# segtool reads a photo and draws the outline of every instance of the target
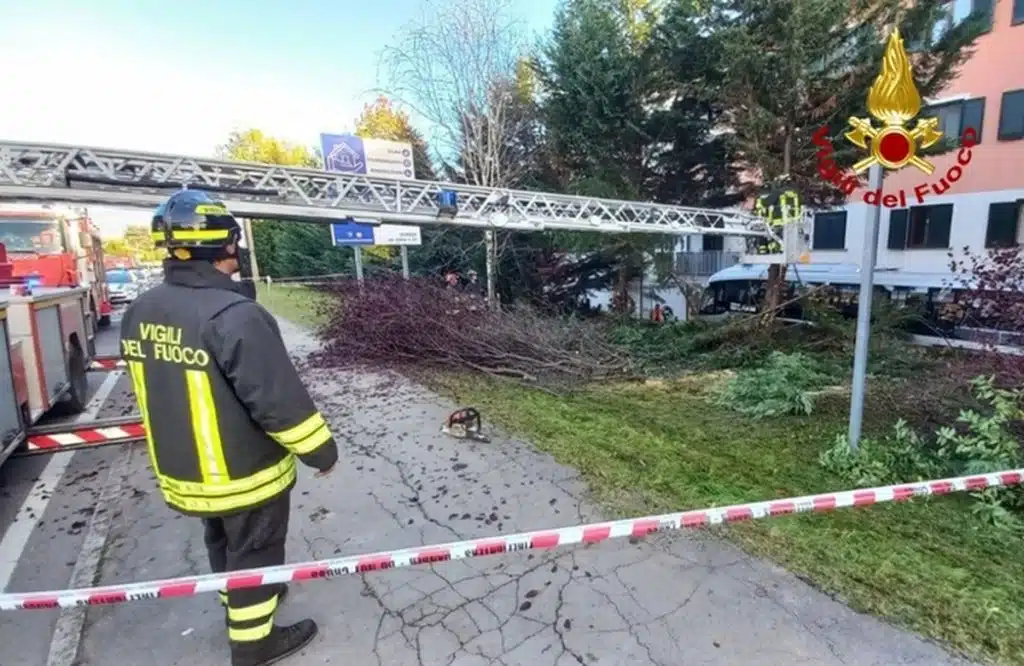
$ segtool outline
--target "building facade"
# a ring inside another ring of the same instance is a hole
[[[961,258],[965,247],[976,254],[990,247],[1024,245],[1024,0],[950,0],[947,19],[935,27],[937,32],[977,11],[990,11],[990,29],[976,40],[974,55],[962,67],[956,80],[935,99],[928,100],[920,116],[936,116],[945,137],[961,137],[967,127],[980,128],[967,165],[957,163],[966,156],[959,150],[928,158],[936,169],[929,177],[913,166],[886,174],[881,195],[896,194],[894,205],[881,207],[877,268],[949,276],[950,252]],[[873,207],[863,202],[865,190],[857,190],[840,209],[816,212],[810,233],[810,262],[814,264],[861,264],[865,228]],[[740,237],[693,236],[682,238],[677,248],[678,271],[691,276],[706,276],[739,262],[765,263],[766,257],[745,256],[745,242]]]
[[[981,128],[969,155],[959,150],[929,158],[936,170],[929,177],[912,166],[886,175],[881,194],[897,194],[895,207],[881,206],[877,267],[919,273],[949,274],[950,253],[961,258],[965,249],[978,254],[989,248],[1019,245],[1024,241],[1024,41],[1024,0],[955,0],[949,3],[949,22],[962,20],[972,12],[991,8],[991,28],[977,40],[974,55],[962,67],[956,80],[937,99],[929,100],[921,115],[936,117],[945,137],[962,137],[967,128]],[[872,207],[863,202],[864,190],[858,190],[843,209],[816,213],[811,234],[811,263],[860,264],[866,226]]]

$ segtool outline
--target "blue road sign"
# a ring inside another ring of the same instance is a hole
[[[357,174],[367,174],[367,159],[365,147],[363,141],[360,137],[350,134],[333,135],[329,134],[321,134],[321,147],[327,171]]]
[[[374,229],[373,225],[353,222],[344,222],[340,223],[331,223],[331,229],[332,241],[334,246],[361,246],[374,244]]]

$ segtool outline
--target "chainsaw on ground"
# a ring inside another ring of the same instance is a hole
[[[441,429],[443,433],[459,439],[470,439],[482,442],[490,442],[489,438],[482,433],[482,419],[478,409],[467,407],[456,411],[449,415]]]

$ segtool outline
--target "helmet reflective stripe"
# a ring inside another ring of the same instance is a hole
[[[166,232],[152,232],[151,237],[156,242],[163,242],[167,240],[167,236],[170,235],[171,240],[184,242],[193,241],[207,241],[227,239],[230,234],[230,230],[226,229],[194,230],[181,230],[169,229],[169,234]]]
[[[226,207],[220,203],[215,203],[211,204],[200,204],[195,207],[195,215],[207,215],[211,216],[218,215],[222,215],[226,216],[230,214]]]

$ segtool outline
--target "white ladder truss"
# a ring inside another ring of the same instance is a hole
[[[700,233],[760,237],[773,237],[761,218],[742,212],[481,187],[417,180],[402,180],[242,162],[64,145],[0,141],[0,199],[57,201],[101,205],[155,207],[182,184],[216,193],[237,216],[253,218],[271,218],[329,222],[353,218],[369,218],[375,221],[414,224],[441,224],[516,230],[570,230],[614,233],[637,232],[672,234]],[[442,191],[458,193],[456,215],[442,214],[438,196]]]

